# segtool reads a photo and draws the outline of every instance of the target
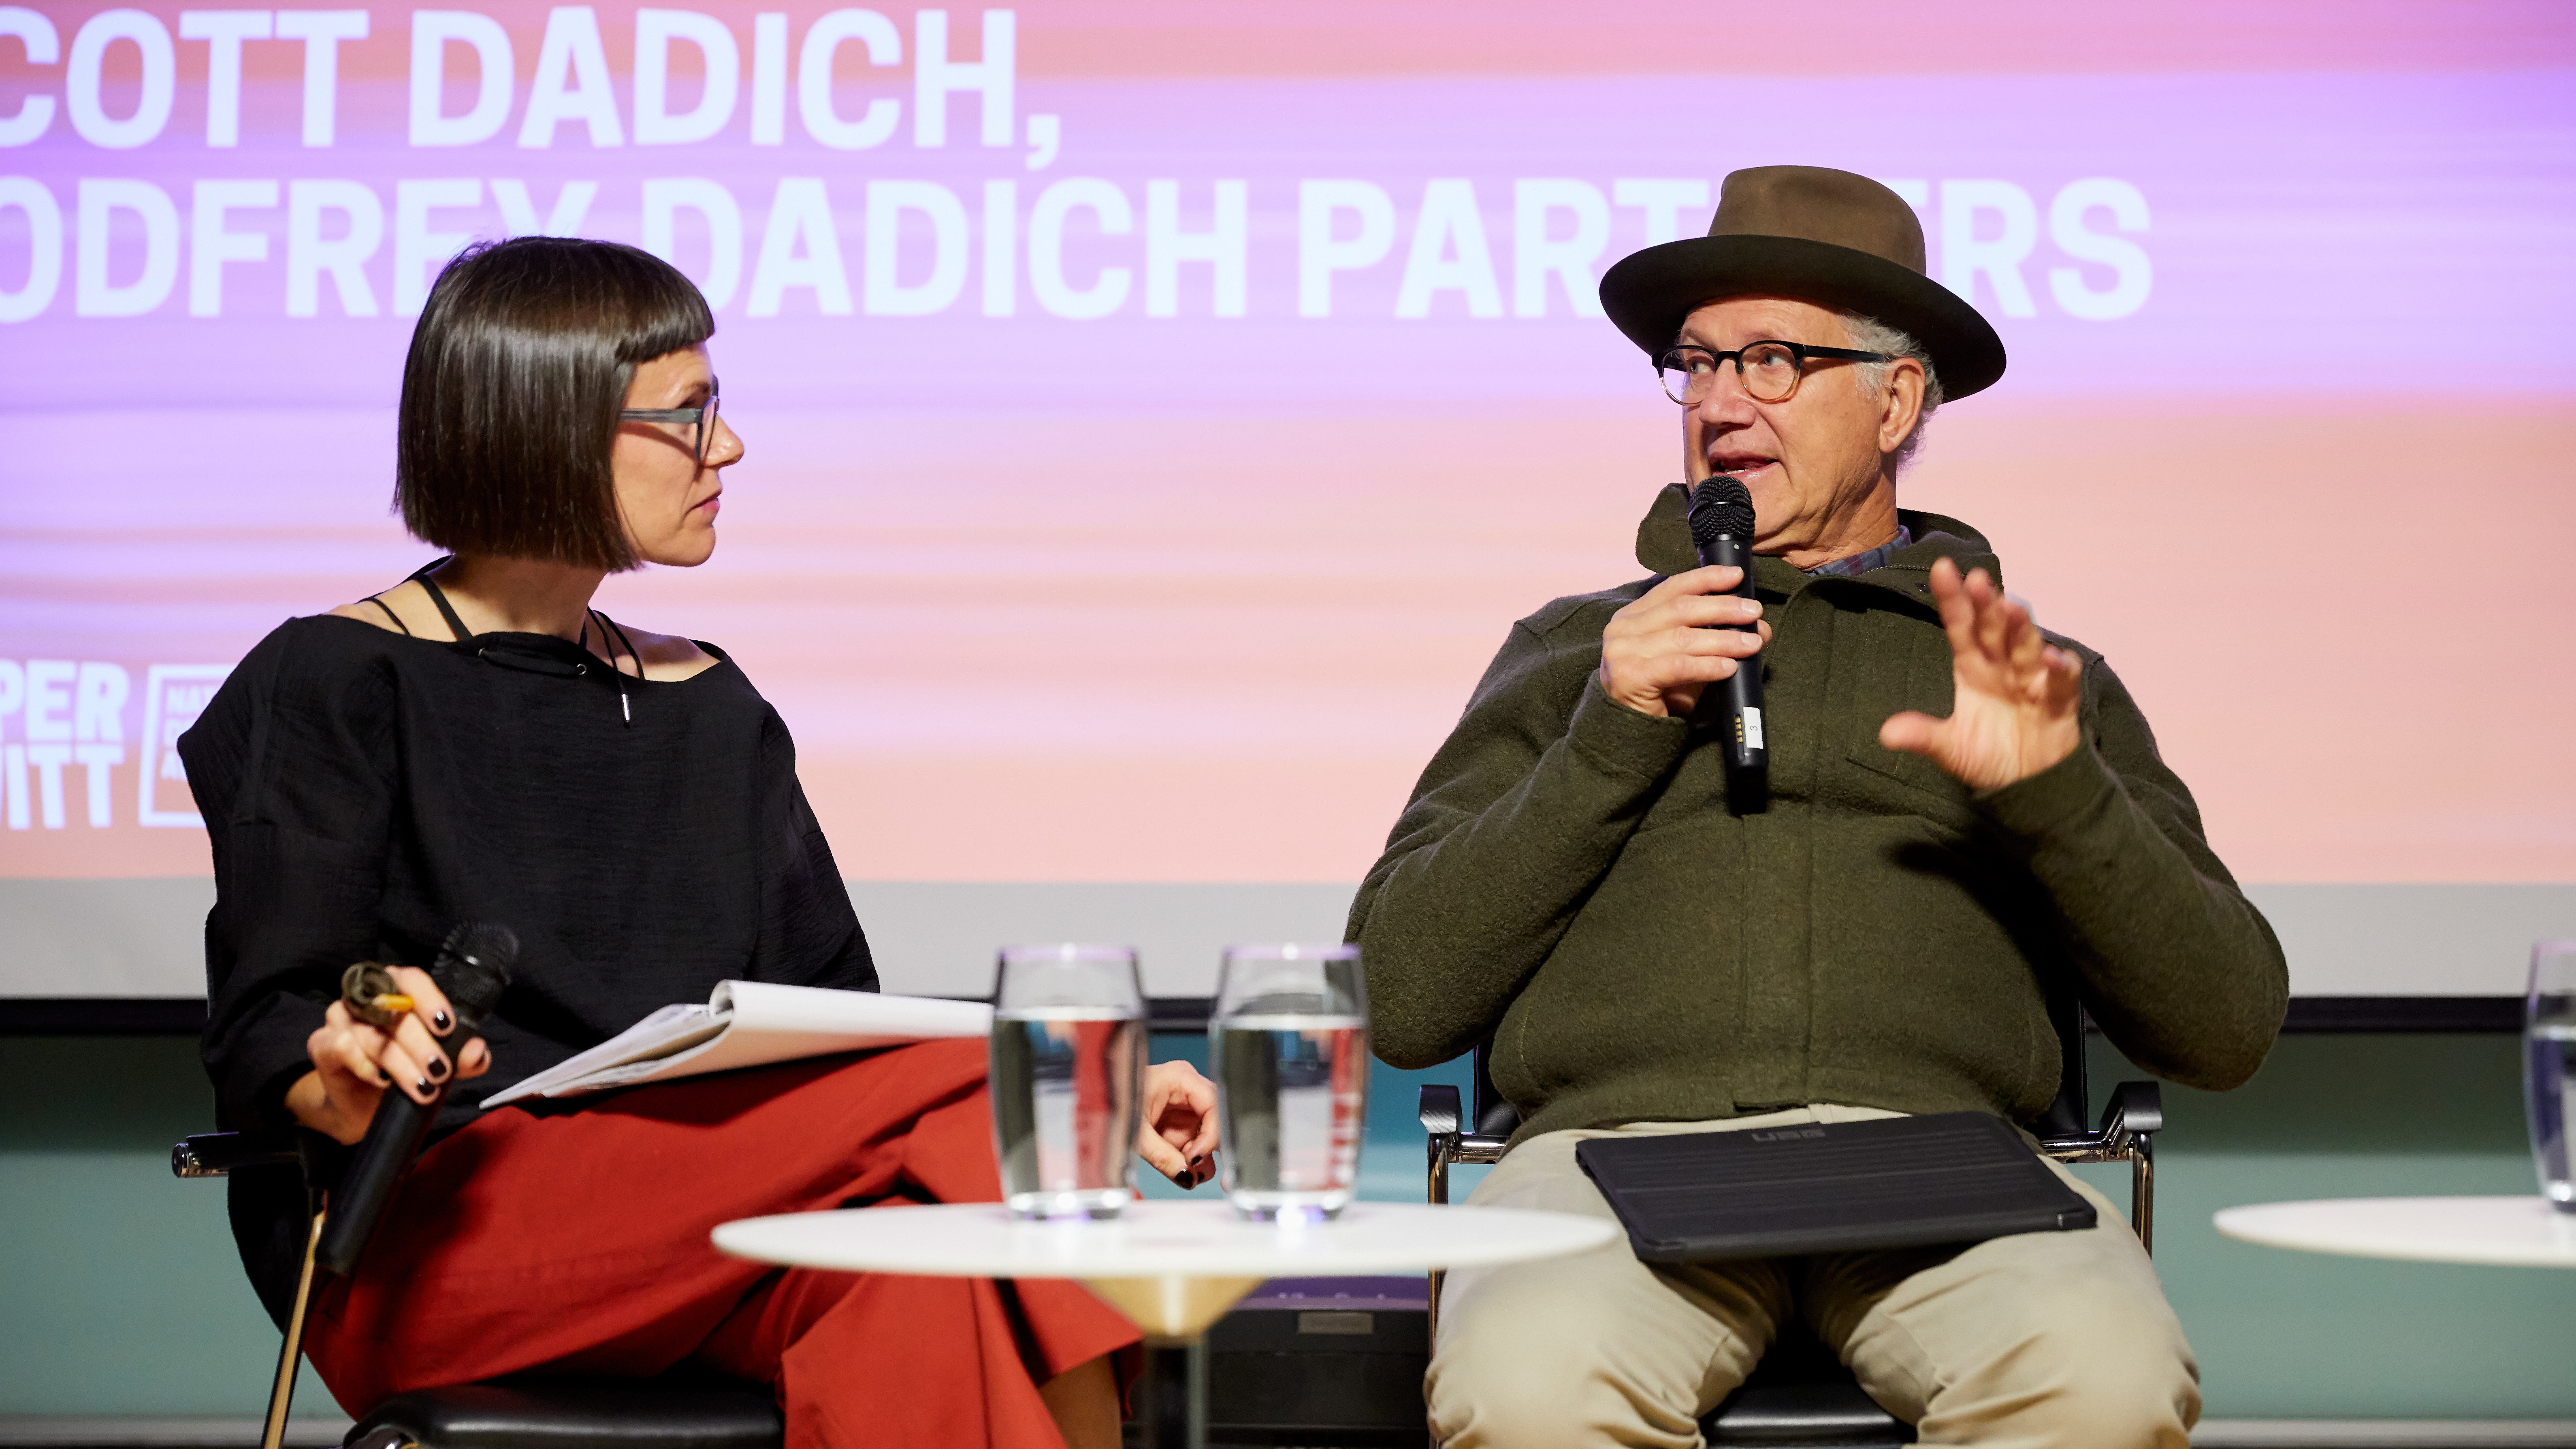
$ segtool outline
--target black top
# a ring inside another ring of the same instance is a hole
[[[795,775],[793,745],[781,718],[728,658],[681,682],[626,678],[579,646],[551,636],[498,632],[455,643],[405,636],[357,619],[327,615],[287,621],[252,650],[177,745],[211,839],[218,900],[206,923],[209,1016],[202,1049],[223,1122],[238,1127],[286,1125],[282,1094],[310,1066],[305,1050],[348,963],[363,959],[426,967],[455,921],[506,924],[523,943],[513,983],[484,1027],[494,1062],[486,1076],[455,1084],[437,1131],[470,1122],[482,1097],[610,1037],[665,1003],[701,1001],[725,978],[874,990],[878,977],[839,873]],[[275,1218],[298,1202],[270,1191],[255,1211],[236,1194],[235,1226],[264,1289],[274,1277]]]

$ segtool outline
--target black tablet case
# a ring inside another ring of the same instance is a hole
[[[2022,1232],[2091,1228],[2096,1210],[2058,1178],[2008,1124],[1984,1113],[1958,1112],[1847,1123],[1587,1139],[1576,1155],[1625,1226],[1640,1260],[1681,1263],[1972,1242]]]

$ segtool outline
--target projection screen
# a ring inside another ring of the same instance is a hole
[[[440,262],[474,239],[542,231],[630,241],[672,258],[715,305],[725,414],[747,441],[708,566],[613,577],[600,601],[617,618],[722,644],[776,704],[893,989],[979,992],[1005,939],[1133,940],[1159,993],[1204,993],[1225,939],[1326,935],[1506,628],[1549,598],[1632,580],[1635,521],[1680,467],[1678,417],[1593,295],[1601,270],[1636,247],[1701,231],[1728,170],[1786,161],[1878,176],[1920,211],[1935,275],[1995,321],[2012,355],[2002,384],[1939,413],[1902,499],[1982,528],[2045,623],[2102,650],[2143,704],[2226,860],[2280,925],[2304,994],[2516,993],[2532,937],[2576,933],[2575,530],[2576,21],[2564,6],[2514,3],[1971,5],[1033,3],[1007,10],[475,3],[476,9],[0,8],[0,996],[193,996],[208,852],[172,743],[247,647],[278,623],[383,589],[433,557],[389,516],[392,408],[412,319]]]

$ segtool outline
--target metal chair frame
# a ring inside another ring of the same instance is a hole
[[[281,1449],[299,1367],[301,1347],[315,1275],[317,1250],[328,1215],[326,1183],[337,1178],[328,1161],[339,1148],[317,1134],[300,1131],[226,1132],[186,1137],[172,1147],[172,1176],[182,1179],[221,1179],[240,1168],[299,1166],[307,1195],[308,1224],[297,1284],[285,1330],[263,1428],[262,1449]]]

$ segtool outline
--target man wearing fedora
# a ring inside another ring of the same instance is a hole
[[[1781,165],[1728,176],[1709,236],[1648,248],[1611,268],[1600,289],[1609,318],[1656,363],[1682,414],[1684,484],[1665,488],[1638,529],[1637,560],[1652,577],[1548,604],[1514,625],[1359,891],[1349,929],[1370,962],[1374,1047],[1393,1065],[1425,1068],[1492,1038],[1492,1076],[1525,1119],[1472,1201],[1611,1215],[1574,1155],[1587,1136],[1722,1130],[1976,1109],[2027,1125],[2052,1102],[2061,1065],[2050,1005],[2076,997],[2134,1063],[2209,1090],[2242,1084],[2264,1060],[2286,1007],[2286,968],[2276,939],[2205,842],[2193,797],[2161,760],[2145,718],[2099,654],[2039,628],[2006,594],[1993,548],[1965,522],[1897,506],[1898,477],[1935,406],[1987,389],[2005,370],[2002,341],[1969,304],[1926,277],[1920,223],[1895,193],[1853,173]],[[1449,1446],[1697,1445],[1696,1421],[1738,1385],[1780,1331],[1803,1322],[1925,1443],[2180,1447],[2198,1412],[2197,1367],[2142,1248],[2111,1203],[2081,1183],[2099,1225],[1953,1246],[1652,1269],[1621,1243],[1580,1257],[1449,1275],[1427,1391],[1433,1431]],[[1755,503],[1754,600],[1736,597],[1737,569],[1697,566],[1683,490],[1721,472],[1742,480]],[[1701,692],[1742,667],[1763,670],[1768,796],[1732,785],[1715,731],[1691,720]]]

